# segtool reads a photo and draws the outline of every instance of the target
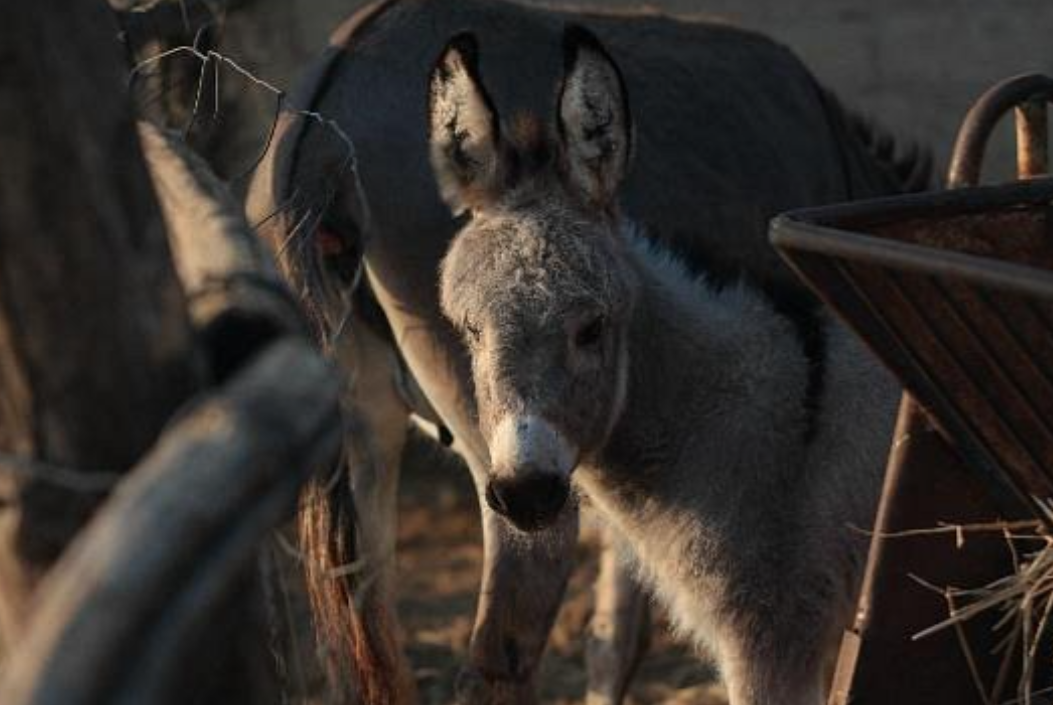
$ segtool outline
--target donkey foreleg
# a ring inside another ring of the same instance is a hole
[[[826,701],[826,686],[824,682],[824,662],[822,650],[804,636],[812,632],[806,628],[797,638],[759,646],[753,634],[738,634],[718,640],[718,660],[728,694],[729,705],[823,705]]]
[[[559,608],[573,563],[578,524],[577,509],[569,506],[551,528],[528,535],[518,531],[490,510],[484,499],[487,480],[486,447],[476,424],[468,375],[459,357],[459,343],[445,339],[447,328],[417,314],[386,289],[384,281],[369,268],[371,286],[383,308],[407,366],[437,414],[448,426],[469,466],[482,509],[484,561],[480,595],[467,663],[458,680],[458,700],[465,705],[535,704],[535,681],[542,652]]]
[[[608,523],[603,526],[603,543],[600,559],[600,572],[594,589],[595,608],[590,622],[586,653],[588,680],[587,705],[617,705],[622,702],[633,674],[648,645],[649,621],[648,596],[633,576],[629,564],[628,547],[618,531]]]
[[[464,705],[528,705],[536,702],[536,677],[541,656],[562,599],[573,564],[574,549],[578,531],[577,507],[567,507],[554,525],[540,532],[529,534],[520,533],[487,507],[479,491],[483,517],[485,558],[476,622],[471,641],[469,663],[458,680],[458,701]],[[473,471],[479,487],[485,487],[485,476]]]

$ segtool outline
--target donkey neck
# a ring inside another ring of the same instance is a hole
[[[599,460],[603,483],[625,498],[647,497],[651,507],[664,496],[679,504],[689,501],[697,507],[734,509],[732,498],[793,489],[785,468],[800,466],[792,461],[794,454],[804,457],[806,410],[804,402],[808,380],[808,362],[792,322],[776,312],[767,298],[743,285],[716,292],[691,276],[677,260],[630,232],[629,247],[641,284],[629,334],[629,368],[625,404]]]

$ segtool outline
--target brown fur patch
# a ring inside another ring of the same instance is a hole
[[[509,131],[510,138],[514,146],[525,154],[549,150],[549,137],[542,121],[537,115],[526,112],[522,112],[515,115],[512,120]]]
[[[554,140],[550,130],[535,113],[521,112],[512,117],[507,132],[507,142],[516,164],[514,178],[518,179],[537,173],[549,165],[555,152]]]

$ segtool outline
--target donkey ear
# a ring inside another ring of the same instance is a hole
[[[608,206],[614,199],[617,188],[626,174],[632,151],[632,124],[623,77],[612,59],[593,34],[580,26],[572,25],[566,28],[564,35],[564,79],[559,94],[557,122],[564,150],[568,175],[572,183],[591,201],[602,206]]]
[[[478,76],[478,44],[471,33],[461,33],[452,38],[443,51],[431,72],[429,94],[429,149],[431,161],[443,198],[456,215],[480,206],[492,197],[499,179],[500,163],[500,138],[498,116]]]

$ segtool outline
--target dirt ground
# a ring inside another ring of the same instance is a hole
[[[453,684],[469,640],[481,566],[481,540],[477,506],[467,473],[458,468],[439,467],[427,462],[406,463],[400,501],[399,560],[400,587],[399,609],[407,637],[407,648],[417,676],[422,704],[441,705],[453,702]],[[585,694],[584,633],[591,607],[591,587],[596,574],[596,532],[586,517],[578,554],[578,564],[551,638],[539,680],[542,702],[558,704],[581,702]],[[713,672],[686,647],[670,638],[659,614],[655,616],[649,652],[644,656],[632,685],[628,703],[639,705],[656,703],[718,705],[726,703],[722,687],[715,681]]]

